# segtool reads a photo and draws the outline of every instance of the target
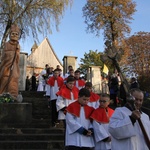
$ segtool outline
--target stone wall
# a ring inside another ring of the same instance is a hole
[[[19,65],[20,71],[19,86],[19,91],[24,91],[25,90],[26,80],[26,71],[27,59],[28,53],[20,52],[20,61]]]
[[[27,124],[31,123],[32,119],[32,104],[30,103],[1,103],[0,106],[0,123],[6,123],[13,124],[11,123]]]
[[[99,93],[101,93],[102,89],[101,84],[101,72],[100,68],[102,67],[98,66],[90,66],[88,69],[87,80],[88,82],[92,82],[93,87],[94,91],[94,92]]]
[[[77,68],[77,63],[76,65],[77,61],[77,57],[73,56],[64,56],[63,61],[63,72],[64,74],[67,73],[68,69],[68,66],[71,65],[75,71]]]

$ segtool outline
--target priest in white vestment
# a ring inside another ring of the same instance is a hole
[[[149,150],[149,149],[146,143],[142,132],[140,126],[138,122],[139,117],[140,118],[143,124],[147,134],[150,140],[150,120],[148,115],[142,112],[141,111],[140,109],[142,105],[144,96],[142,91],[138,89],[132,89],[131,91],[131,95],[134,99],[134,105],[135,109],[133,110],[131,106],[131,103],[128,102],[125,106],[121,108],[117,108],[112,116],[110,120],[109,129],[109,131],[112,136],[112,146],[111,150]]]

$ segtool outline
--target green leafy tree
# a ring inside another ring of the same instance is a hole
[[[15,23],[19,25],[23,33],[21,38],[25,38],[27,36],[33,37],[33,38],[38,40],[38,33],[43,33],[41,34],[46,35],[52,32],[51,29],[52,26],[55,25],[57,30],[61,19],[67,6],[72,4],[72,0],[1,0],[0,3],[0,25],[1,31],[0,29],[1,43],[1,50],[3,47],[3,43],[7,40],[9,32],[11,25]]]
[[[89,53],[85,53],[84,56],[84,58],[81,58],[80,61],[81,63],[79,68],[78,68],[81,72],[81,73],[85,75],[86,78],[87,76],[87,70],[89,67],[90,66],[102,66],[103,68],[103,63],[100,58],[100,56],[103,54],[100,52],[97,51],[99,50],[92,51],[94,50],[89,50]]]

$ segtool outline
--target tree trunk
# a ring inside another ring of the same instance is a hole
[[[5,31],[2,38],[0,48],[0,59],[1,61],[1,57],[4,46],[4,44],[6,41],[8,37],[10,29],[12,23],[11,19],[10,22],[9,20],[5,29]]]

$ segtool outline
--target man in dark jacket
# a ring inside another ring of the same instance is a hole
[[[130,81],[131,85],[130,83],[130,89],[137,88],[139,88],[139,85],[135,77],[132,77]]]

